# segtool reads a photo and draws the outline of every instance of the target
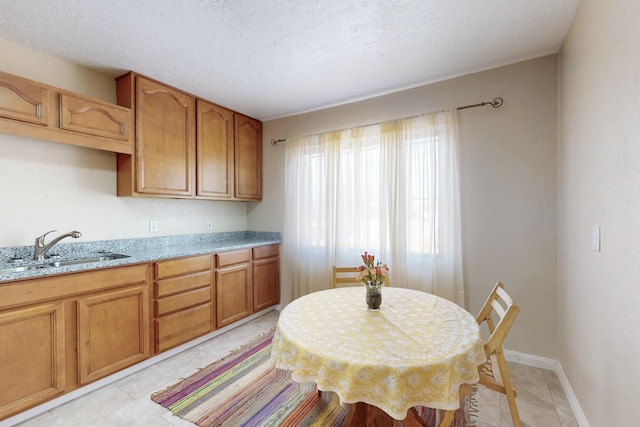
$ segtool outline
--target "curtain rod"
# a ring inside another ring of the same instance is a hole
[[[458,112],[460,110],[490,105],[494,108],[500,108],[503,104],[503,99],[500,97],[495,97],[492,101],[462,106],[457,108]],[[287,141],[285,137],[284,139],[271,139],[271,145],[276,146],[278,143]]]
[[[491,105],[494,108],[498,108],[503,105],[503,100],[501,97],[497,97],[492,100],[492,101],[488,102],[484,102],[458,107],[457,110],[461,110],[471,108],[479,107],[487,105]]]

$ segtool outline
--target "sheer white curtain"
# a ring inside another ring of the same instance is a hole
[[[463,305],[464,301],[461,260],[458,166],[457,157],[457,110],[451,110],[361,127],[287,140],[285,180],[285,226],[283,232],[283,265],[291,269],[295,298],[330,286],[331,278],[331,265],[356,266],[361,264],[360,254],[366,250],[390,266],[390,286],[413,288],[436,294]]]

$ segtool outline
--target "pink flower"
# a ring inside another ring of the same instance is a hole
[[[359,272],[358,275],[359,280],[365,283],[372,282],[383,282],[385,277],[389,274],[389,269],[386,264],[384,264],[380,261],[375,261],[375,256],[365,251],[361,256],[364,265],[357,267]]]

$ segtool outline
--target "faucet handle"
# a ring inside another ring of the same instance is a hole
[[[46,236],[47,235],[53,232],[57,232],[59,230],[55,229],[47,232],[38,237],[37,240],[38,241],[40,245],[44,245],[44,241]]]

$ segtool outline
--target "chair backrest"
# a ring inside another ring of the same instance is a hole
[[[489,336],[484,345],[484,350],[487,357],[487,362],[479,368],[479,383],[490,389],[506,395],[512,418],[514,427],[522,427],[516,400],[517,390],[513,388],[502,346],[507,334],[519,312],[519,308],[504,289],[504,284],[497,282],[476,318],[479,325],[486,323],[489,332]],[[497,320],[494,322],[494,315]]]
[[[332,288],[336,288],[342,285],[353,285],[358,284],[363,285],[362,281],[357,277],[359,271],[357,267],[339,267],[333,266],[333,277]],[[388,286],[388,277],[385,277],[384,284],[386,286]]]
[[[486,340],[485,345],[485,352],[488,358],[497,351],[502,354],[502,345],[515,319],[519,312],[519,308],[504,289],[504,284],[497,282],[476,318],[479,325],[486,323],[489,332],[489,336]]]

